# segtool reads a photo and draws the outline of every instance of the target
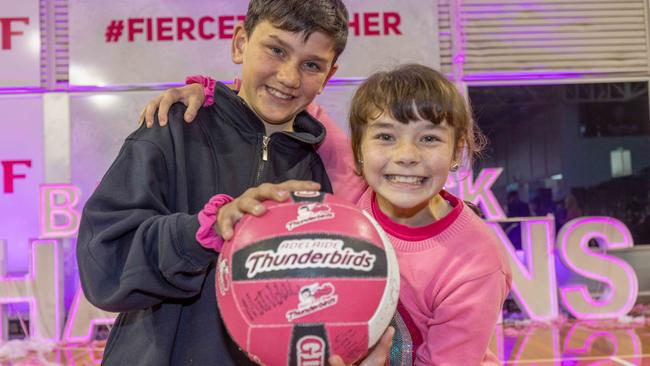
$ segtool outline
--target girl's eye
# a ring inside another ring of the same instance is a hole
[[[392,136],[388,134],[384,133],[378,133],[375,138],[378,140],[383,141],[390,141],[392,140]]]
[[[282,49],[277,47],[270,47],[271,52],[275,55],[281,56],[284,53]]]
[[[436,142],[441,140],[437,137],[432,135],[428,135],[423,137],[422,136],[422,141],[429,143],[431,143]]]

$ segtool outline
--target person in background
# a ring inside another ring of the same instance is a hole
[[[554,202],[553,202],[551,189],[547,188],[538,188],[534,197],[531,202],[531,211],[534,216],[545,216],[549,214],[556,215],[556,207]]]
[[[507,217],[530,217],[530,209],[528,204],[520,199],[518,191],[514,190],[507,193]]]
[[[529,206],[528,204],[520,199],[518,190],[508,191],[507,198],[507,216],[516,218],[523,217],[527,217],[531,216]],[[522,249],[521,228],[521,224],[518,222],[507,223],[506,229],[504,229],[510,241],[517,250]]]

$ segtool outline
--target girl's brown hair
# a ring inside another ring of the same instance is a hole
[[[353,97],[349,117],[351,132],[352,147],[358,172],[361,172],[361,143],[368,123],[386,112],[397,121],[406,124],[410,121],[421,119],[428,120],[437,125],[445,121],[454,129],[454,142],[455,158],[460,160],[458,155],[465,151],[468,164],[484,149],[486,142],[486,138],[474,123],[469,105],[454,84],[437,71],[419,64],[406,64],[386,72],[379,72],[372,75],[358,88]]]

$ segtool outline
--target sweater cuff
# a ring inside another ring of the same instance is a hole
[[[198,243],[205,248],[220,252],[223,245],[223,238],[218,234],[214,228],[217,218],[218,212],[220,208],[233,200],[231,196],[224,194],[219,194],[214,196],[207,202],[202,210],[198,214],[199,227],[196,233],[195,237]]]
[[[186,85],[197,83],[203,85],[204,99],[203,107],[208,107],[214,104],[214,93],[216,82],[215,80],[208,76],[196,75],[188,76],[185,81]]]

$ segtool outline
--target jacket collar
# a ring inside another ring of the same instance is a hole
[[[221,115],[225,116],[224,121],[233,125],[236,129],[244,134],[251,134],[257,136],[265,134],[264,124],[259,118],[236,93],[221,82],[217,82],[215,88],[215,101],[212,107]],[[301,111],[296,117],[293,126],[293,132],[281,132],[285,135],[300,142],[315,145],[322,143],[326,135],[326,131],[323,124],[305,111]]]

